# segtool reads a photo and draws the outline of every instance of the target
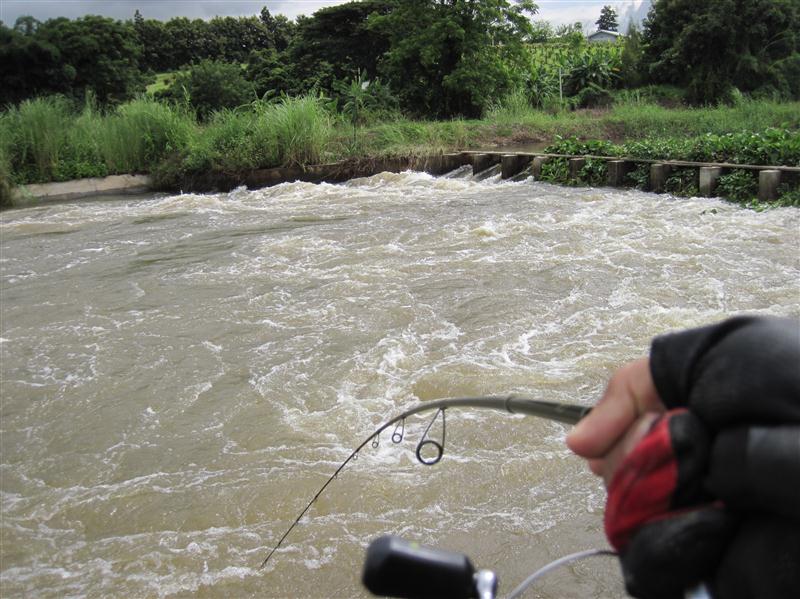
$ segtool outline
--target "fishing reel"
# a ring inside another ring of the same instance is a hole
[[[496,599],[499,585],[498,578],[494,572],[487,570],[476,570],[468,557],[462,554],[425,546],[395,536],[387,535],[376,539],[368,547],[362,575],[362,584],[372,593],[379,596],[406,599]],[[588,558],[600,556],[617,557],[616,552],[603,549],[591,549],[570,554],[548,563],[531,574],[508,595],[507,599],[519,599],[532,585],[549,572],[571,563]],[[685,591],[683,599],[712,599],[704,583]]]

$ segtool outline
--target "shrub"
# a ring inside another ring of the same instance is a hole
[[[556,183],[565,183],[569,181],[569,171],[567,159],[561,158],[551,158],[542,165],[540,180]]]
[[[485,111],[484,118],[497,122],[517,122],[525,120],[533,110],[527,94],[521,89],[516,89],[508,94],[499,101],[490,100]]]
[[[166,90],[155,93],[157,99],[168,99],[180,104],[188,100],[200,120],[207,120],[213,112],[226,108],[233,108],[250,102],[255,96],[253,84],[245,79],[242,69],[239,65],[209,60],[205,60],[176,75],[174,83]]]
[[[679,196],[689,197],[698,195],[697,174],[695,168],[682,168],[675,171],[666,179],[664,188],[666,192]]]
[[[750,201],[757,196],[758,184],[755,174],[751,171],[741,169],[737,169],[728,174],[719,177],[717,187],[717,194],[727,199],[742,203]]]
[[[285,166],[292,165],[314,164],[320,162],[325,147],[332,133],[332,122],[321,97],[310,95],[293,98],[284,97],[278,104],[271,106],[259,115],[261,122],[259,126],[273,132],[280,162]]]

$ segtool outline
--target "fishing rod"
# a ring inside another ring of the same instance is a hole
[[[399,444],[404,440],[406,418],[423,412],[436,411],[416,447],[416,457],[420,463],[431,466],[443,459],[446,425],[445,410],[449,408],[467,408],[490,409],[509,413],[540,417],[567,424],[575,424],[590,412],[590,407],[539,400],[513,395],[491,396],[452,398],[443,399],[422,403],[383,423],[359,445],[348,456],[322,486],[282,536],[259,567],[264,568],[272,556],[306,513],[330,484],[351,460],[356,459],[359,451],[371,442],[374,448],[378,447],[380,434],[391,426],[396,426],[390,438],[394,444]],[[428,437],[429,432],[441,414],[441,440],[437,441]],[[423,457],[423,451],[432,449],[436,452],[432,457]]]

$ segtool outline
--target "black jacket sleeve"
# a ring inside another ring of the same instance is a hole
[[[713,431],[738,425],[800,423],[800,321],[771,317],[744,316],[730,319],[715,325],[657,337],[652,343],[650,361],[654,382],[662,400],[668,408],[687,406]]]
[[[711,453],[705,476],[705,485],[713,497],[723,500],[728,507],[741,512],[765,512],[785,516],[800,521],[800,321],[768,317],[739,317],[711,326],[658,337],[653,341],[650,360],[654,382],[663,402],[670,408],[686,406],[705,423],[712,437]]]

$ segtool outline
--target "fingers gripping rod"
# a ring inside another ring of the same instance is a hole
[[[384,423],[360,444],[337,469],[319,490],[282,536],[261,564],[261,569],[265,566],[278,548],[318,498],[350,461],[356,457],[359,451],[371,441],[376,440],[381,432],[393,425],[404,422],[406,418],[421,413],[436,410],[437,414],[448,408],[466,408],[489,409],[515,414],[520,414],[544,418],[567,424],[575,424],[590,412],[590,407],[531,399],[514,395],[492,396],[450,398],[421,403]],[[426,461],[419,457],[419,445],[417,455],[421,462],[430,466],[440,460],[442,448],[438,445],[439,455],[435,460]],[[392,436],[393,442],[398,443],[402,440],[402,433],[395,432]]]

